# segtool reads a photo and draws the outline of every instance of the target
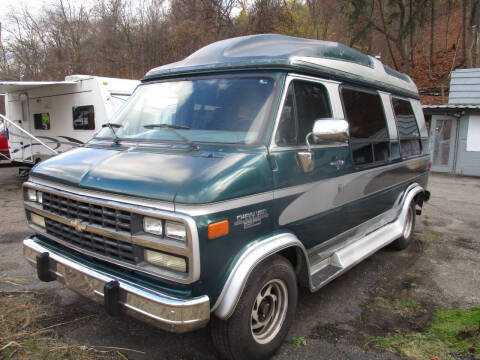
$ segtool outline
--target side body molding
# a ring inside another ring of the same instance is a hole
[[[226,282],[219,297],[216,302],[211,311],[216,313],[214,314],[221,319],[228,319],[233,313],[247,281],[254,268],[262,261],[274,254],[284,249],[291,247],[296,247],[302,250],[307,267],[309,270],[308,257],[305,248],[298,238],[294,234],[285,232],[260,241],[249,247],[245,251],[237,261]]]
[[[293,233],[286,232],[274,235],[258,242],[247,248],[237,261],[233,269],[230,273],[221,293],[211,311],[221,319],[228,319],[233,313],[244,289],[246,283],[253,269],[262,261],[274,254],[291,247],[299,248],[303,253],[309,279],[310,291],[315,291],[322,287],[363,260],[401,236],[404,226],[409,206],[416,196],[421,193],[426,194],[425,189],[417,183],[411,183],[398,198],[394,206],[397,212],[395,220],[362,237],[350,240],[344,247],[337,250],[324,261],[333,266],[335,271],[331,271],[324,277],[320,271],[313,273],[305,247]]]

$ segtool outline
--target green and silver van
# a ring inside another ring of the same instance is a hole
[[[316,291],[384,246],[405,249],[411,241],[416,217],[429,197],[427,186],[429,163],[427,132],[416,86],[409,77],[384,65],[377,59],[337,43],[273,35],[255,35],[224,40],[207,46],[181,61],[150,70],[127,102],[88,144],[49,159],[35,166],[23,188],[27,221],[35,235],[23,240],[24,253],[42,281],[58,280],[79,293],[104,304],[105,310],[112,316],[128,314],[171,332],[187,332],[211,324],[213,340],[221,356],[234,359],[267,358],[280,346],[294,319],[299,285]]]

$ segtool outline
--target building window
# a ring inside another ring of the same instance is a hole
[[[38,130],[49,130],[50,128],[50,117],[49,113],[36,113],[38,114],[34,114],[34,128]]]
[[[302,81],[293,81],[289,86],[275,138],[276,144],[283,146],[287,146],[304,145],[307,134],[312,131],[315,120],[326,118],[330,118],[332,113],[326,88],[321,84]]]
[[[73,126],[74,130],[94,130],[95,128],[94,105],[88,105],[84,106],[72,107],[73,113]]]
[[[400,143],[400,153],[403,158],[421,154],[421,142],[420,135],[416,119],[411,105],[409,101],[396,98],[392,98],[392,103],[394,110],[398,131]]]
[[[357,165],[364,165],[381,162],[386,162],[390,160],[390,144],[386,121],[380,96],[376,93],[347,88],[342,88],[342,95],[346,118],[349,123],[350,140],[353,162]]]

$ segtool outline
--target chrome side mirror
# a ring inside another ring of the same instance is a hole
[[[312,135],[315,143],[327,144],[332,145],[343,145],[348,144],[349,130],[349,125],[346,120],[336,119],[319,119],[314,122],[312,133]],[[307,139],[308,141],[308,134]]]
[[[313,130],[306,137],[307,151],[301,151],[297,153],[301,165],[304,172],[307,173],[312,171],[314,167],[314,154],[311,149],[309,138],[312,137],[314,142],[316,143],[332,145],[344,145],[348,144],[349,130],[349,125],[346,120],[336,119],[317,119],[314,123]]]

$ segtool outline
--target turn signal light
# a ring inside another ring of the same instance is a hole
[[[208,225],[208,237],[209,239],[213,239],[223,235],[225,235],[229,233],[229,225],[228,220],[218,222],[214,223]]]

